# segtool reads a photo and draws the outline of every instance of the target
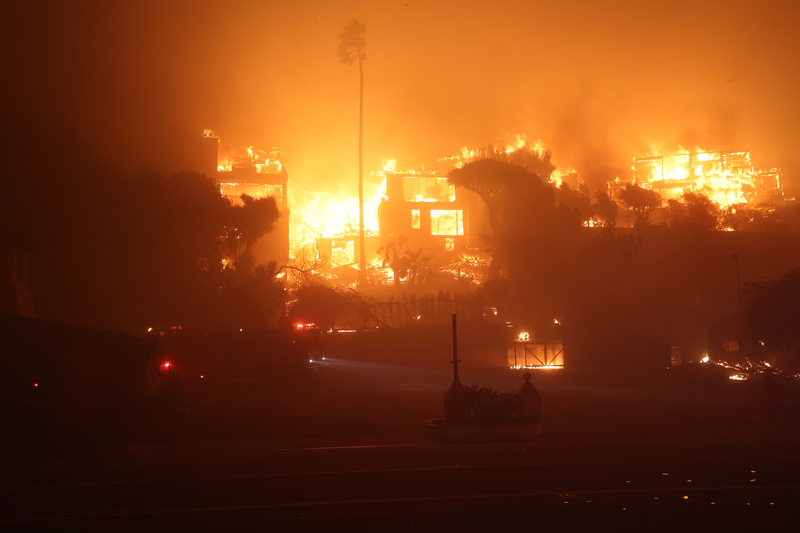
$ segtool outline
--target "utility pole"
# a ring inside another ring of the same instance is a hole
[[[452,318],[452,324],[453,346],[453,361],[450,362],[455,366],[453,367],[454,373],[454,383],[460,383],[460,379],[458,371],[458,364],[460,361],[458,360],[457,339],[457,315],[453,313]]]

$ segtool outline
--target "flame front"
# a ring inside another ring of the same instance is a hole
[[[719,207],[758,202],[760,198],[783,196],[780,172],[774,169],[768,172],[754,170],[749,151],[707,151],[697,147],[693,150],[686,150],[679,146],[678,153],[663,155],[657,150],[650,150],[651,156],[634,160],[634,182],[658,192],[664,200],[679,199],[686,191],[704,195]]]
[[[303,248],[314,245],[319,238],[356,237],[359,231],[359,205],[357,191],[353,191],[340,184],[336,191],[312,192],[292,188],[289,195],[292,208],[290,216],[290,244],[292,257],[296,257]],[[379,183],[365,183],[364,200],[364,230],[367,235],[377,234],[379,230],[378,221],[378,208],[386,190],[385,178]]]

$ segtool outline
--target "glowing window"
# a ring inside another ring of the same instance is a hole
[[[463,212],[460,210],[431,210],[431,235],[463,235]]]
[[[419,229],[420,227],[420,210],[418,209],[415,209],[411,210],[411,227],[414,229]]]
[[[455,201],[455,189],[453,185],[448,182],[447,178],[412,176],[406,176],[403,180],[403,190],[404,200],[412,202],[450,202]]]
[[[453,251],[455,248],[455,238],[453,237],[446,237],[445,240],[445,250],[448,251]]]

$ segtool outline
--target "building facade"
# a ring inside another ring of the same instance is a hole
[[[444,175],[433,173],[389,172],[386,176],[386,195],[379,208],[379,218],[381,242],[385,243],[403,236],[407,237],[406,245],[412,249],[422,249],[424,254],[435,254],[441,252],[457,252],[469,247],[477,247],[481,234],[490,234],[487,209],[476,193],[463,189],[457,190]]]

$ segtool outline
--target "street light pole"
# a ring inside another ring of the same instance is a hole
[[[460,378],[458,372],[458,365],[457,336],[457,321],[456,314],[452,314],[453,334],[453,360],[450,362],[454,364],[454,381],[444,395],[445,421],[446,425],[463,425],[469,422],[471,415],[470,401],[466,390],[460,382]]]

